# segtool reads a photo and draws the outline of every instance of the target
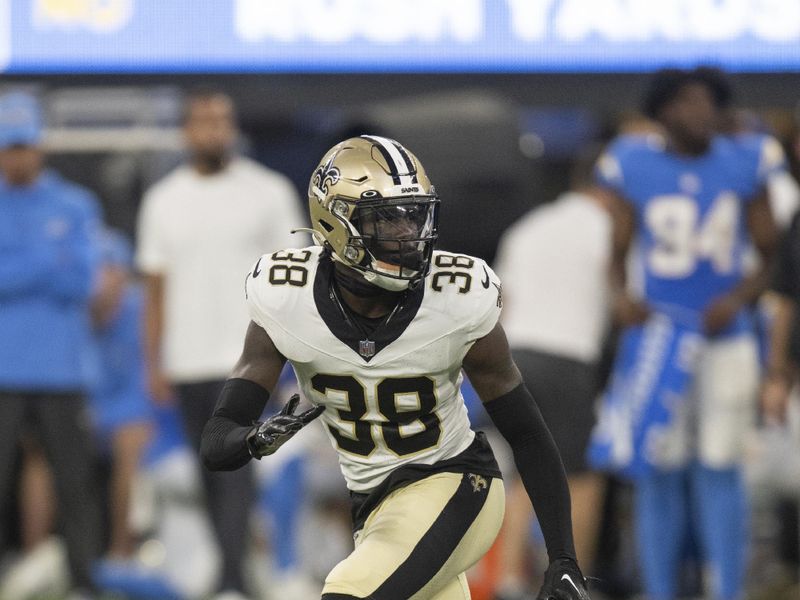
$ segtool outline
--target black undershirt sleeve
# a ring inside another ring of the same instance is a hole
[[[269,397],[269,391],[256,383],[246,379],[234,378],[226,381],[217,401],[214,411],[203,430],[200,451],[203,463],[207,469],[214,471],[226,471],[235,470],[246,464],[251,458],[246,441],[247,436],[261,415]]]
[[[484,404],[485,408],[499,431],[510,445],[520,477],[531,500],[543,533],[550,561],[566,557],[576,560],[572,531],[571,514],[571,503],[566,476],[560,455],[538,407],[526,386],[522,383],[508,393]]]

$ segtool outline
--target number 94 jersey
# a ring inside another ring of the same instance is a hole
[[[600,184],[611,188],[635,207],[639,240],[638,256],[644,277],[645,296],[648,301],[702,311],[711,300],[733,288],[743,275],[743,256],[749,245],[744,207],[759,193],[769,177],[786,166],[782,149],[775,139],[764,135],[716,136],[706,154],[694,158],[677,155],[666,150],[663,137],[655,135],[623,136],[614,141],[598,162],[596,172]]]
[[[473,343],[490,332],[498,321],[502,303],[499,279],[481,259],[435,251],[431,271],[424,281],[407,292],[392,315],[368,335],[334,293],[332,259],[319,247],[285,250],[261,257],[246,278],[246,292],[251,318],[267,332],[278,350],[293,364],[302,392],[311,402],[327,406],[320,419],[339,456],[340,466],[350,491],[365,492],[380,484],[395,468],[412,463],[429,465],[454,457],[468,448],[474,439],[460,390],[462,360]]]

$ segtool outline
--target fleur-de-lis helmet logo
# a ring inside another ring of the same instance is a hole
[[[312,176],[312,186],[318,188],[327,197],[329,185],[334,185],[340,180],[340,170],[336,167],[332,166],[332,163],[336,155],[334,154],[328,162],[319,166]]]

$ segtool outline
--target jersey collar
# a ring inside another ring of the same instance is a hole
[[[422,303],[425,287],[424,282],[408,290],[388,321],[380,325],[365,338],[364,332],[342,312],[332,284],[334,266],[330,257],[323,253],[320,257],[314,281],[314,300],[319,313],[331,333],[355,352],[366,362],[370,362],[372,358],[402,335],[416,315]]]

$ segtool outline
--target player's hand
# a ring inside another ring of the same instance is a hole
[[[300,400],[299,394],[294,394],[280,412],[254,427],[247,437],[247,444],[251,455],[255,458],[259,459],[264,456],[273,454],[281,446],[298,432],[303,427],[318,417],[325,410],[325,406],[316,406],[300,414],[293,414]]]
[[[614,298],[613,305],[613,309],[614,317],[620,325],[627,327],[641,324],[645,322],[650,314],[650,309],[645,303],[636,299],[625,293],[621,293]]]
[[[723,295],[712,302],[703,313],[703,325],[705,333],[712,336],[718,334],[730,324],[736,316],[742,307],[741,302],[731,295]]]
[[[91,300],[90,313],[94,326],[98,328],[104,328],[115,318],[119,311],[128,280],[128,273],[121,267],[108,265],[102,268],[98,276],[97,288]]]
[[[575,561],[569,558],[562,558],[554,561],[550,564],[545,574],[544,581],[536,600],[590,600],[586,586],[586,581]]]
[[[168,406],[174,402],[174,390],[170,381],[164,372],[159,368],[148,369],[148,390],[152,399],[158,406]]]
[[[786,419],[786,414],[791,387],[791,381],[789,377],[783,374],[775,373],[766,376],[761,388],[760,399],[765,421],[769,424],[783,424]]]

